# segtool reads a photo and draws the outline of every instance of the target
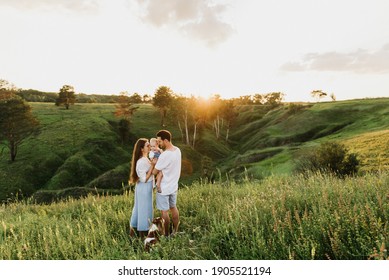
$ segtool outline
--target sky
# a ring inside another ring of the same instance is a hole
[[[177,94],[207,97],[218,94],[225,98],[280,92],[285,93],[285,101],[314,101],[310,94],[314,90],[321,90],[329,94],[334,94],[337,100],[376,97],[389,97],[389,1],[383,0],[157,0],[0,0],[0,78],[8,81],[19,88],[56,92],[64,85],[72,85],[77,93],[96,94],[117,94],[123,92],[153,95],[159,86],[168,86]]]

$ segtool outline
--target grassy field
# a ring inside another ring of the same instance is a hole
[[[293,174],[296,159],[307,150],[325,141],[338,141],[347,145],[351,152],[357,153],[362,160],[361,173],[389,170],[388,142],[389,120],[389,98],[299,104],[287,104],[271,110],[265,106],[246,105],[237,108],[239,114],[230,132],[230,139],[225,139],[226,128],[221,126],[221,139],[216,139],[211,123],[206,123],[199,131],[195,150],[183,144],[180,133],[174,120],[169,121],[167,129],[173,132],[173,142],[183,150],[183,171],[181,183],[188,185],[201,178],[203,158],[207,159],[214,175],[222,174],[224,178],[242,179],[242,173],[254,179],[260,179],[273,175],[284,175]],[[131,136],[128,143],[121,143],[118,133],[118,119],[114,117],[115,104],[77,104],[66,110],[51,103],[30,103],[34,114],[41,123],[39,134],[29,138],[19,147],[19,152],[15,162],[9,162],[6,148],[0,156],[0,201],[13,200],[15,195],[28,197],[33,194],[41,200],[48,201],[54,197],[76,196],[97,190],[101,192],[121,193],[127,183],[130,157],[133,145],[138,137],[152,138],[160,128],[160,116],[158,110],[149,104],[140,104],[133,117],[131,127]]]
[[[261,181],[245,180],[238,184],[232,181],[220,181],[213,184],[204,184],[196,183],[189,187],[181,187],[178,201],[181,217],[180,233],[173,238],[163,239],[148,253],[144,252],[142,241],[137,238],[131,239],[128,235],[128,224],[133,202],[133,191],[120,196],[91,196],[78,200],[71,199],[66,201],[49,205],[36,205],[25,202],[18,202],[0,206],[0,259],[44,259],[75,259],[79,260],[132,259],[136,260],[163,259],[203,260],[212,259],[232,260],[239,259],[298,259],[302,260],[321,259],[350,260],[355,259],[388,259],[389,235],[389,173],[376,173],[376,174],[342,180],[326,175],[315,174],[308,177],[294,176],[271,176]]]

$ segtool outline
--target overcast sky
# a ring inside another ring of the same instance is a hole
[[[338,100],[371,97],[389,97],[389,0],[266,0],[46,0],[0,0],[0,79],[5,79],[21,88],[57,92],[65,84],[73,85],[77,93],[117,94],[123,91],[153,94],[160,85],[169,86],[173,91],[184,95],[207,96],[218,94],[225,98],[258,93],[284,92],[287,101],[311,101],[310,92],[319,89],[329,93],[334,93]]]

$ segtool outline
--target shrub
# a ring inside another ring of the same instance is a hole
[[[304,110],[307,107],[301,104],[291,103],[290,103],[287,108],[288,109],[288,113],[293,114],[295,114],[299,112]]]
[[[333,142],[324,142],[317,148],[300,157],[297,163],[296,169],[298,173],[314,172],[319,171],[327,173],[332,173],[341,178],[351,175],[355,175],[358,171],[359,167],[359,160],[357,154],[349,152],[345,145],[339,143]]]

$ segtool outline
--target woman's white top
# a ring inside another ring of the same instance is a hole
[[[146,181],[146,179],[147,173],[151,167],[152,166],[150,161],[145,157],[143,157],[139,159],[136,164],[136,172],[139,178],[139,182],[145,183]],[[153,181],[154,175],[152,175],[147,181],[148,182]]]

